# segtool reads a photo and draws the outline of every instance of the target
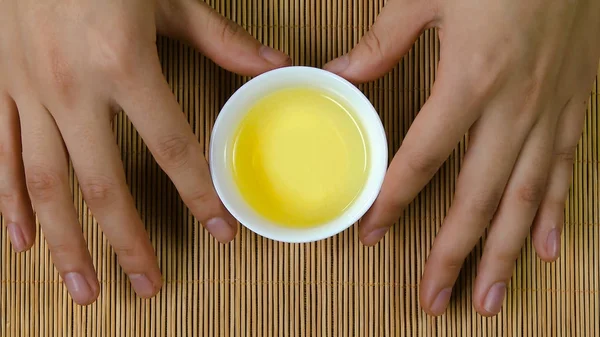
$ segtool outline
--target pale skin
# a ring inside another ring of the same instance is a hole
[[[395,66],[424,28],[438,27],[442,38],[442,58],[432,95],[413,123],[389,169],[380,197],[359,226],[361,240],[369,246],[378,242],[434,174],[467,130],[471,138],[453,204],[431,251],[421,285],[421,307],[432,316],[444,313],[462,262],[480,238],[485,228],[491,225],[475,286],[473,304],[478,312],[487,316],[499,313],[516,259],[531,228],[537,253],[547,262],[558,258],[563,211],[571,176],[574,150],[582,129],[586,104],[600,54],[600,2],[593,0],[552,1],[532,0],[388,0],[375,25],[354,50],[328,64],[325,68],[358,83],[378,78]],[[97,279],[74,210],[67,180],[67,156],[71,158],[87,202],[119,256],[120,262],[140,296],[153,296],[160,287],[160,275],[153,252],[129,194],[110,127],[111,114],[118,108],[124,109],[197,218],[205,224],[216,218],[222,226],[206,226],[223,243],[235,236],[234,223],[215,196],[201,150],[161,74],[154,43],[156,31],[185,39],[228,70],[252,75],[289,64],[287,56],[262,47],[240,29],[223,29],[225,22],[203,4],[190,0],[160,1],[153,7],[142,1],[88,1],[68,7],[58,0],[43,5],[27,0],[0,0],[0,32],[0,72],[10,75],[0,78],[0,145],[0,209],[6,219],[13,244],[18,251],[30,247],[35,236],[31,203],[38,215],[56,265],[77,303],[88,304],[98,295]],[[72,278],[74,272],[86,282],[89,296],[80,296]],[[21,242],[13,232],[22,232]],[[192,12],[177,11],[185,6]]]
[[[391,164],[379,198],[359,225],[360,240],[368,246],[377,243],[436,172],[462,137],[469,131],[469,146],[457,184],[454,201],[432,247],[420,286],[420,305],[432,316],[444,313],[463,262],[488,226],[489,230],[473,291],[473,305],[480,314],[491,317],[500,311],[515,262],[530,231],[538,255],[545,261],[555,261],[559,255],[564,206],[570,185],[575,149],[581,134],[589,95],[600,57],[600,0],[551,1],[534,0],[389,0],[371,30],[350,53],[329,63],[325,68],[358,83],[377,78],[391,69],[409,49],[424,28],[439,28],[441,40],[441,61],[432,94],[415,119]]]
[[[245,31],[219,15],[203,2],[192,0],[126,1],[0,0],[0,133],[0,206],[14,250],[23,251],[32,246],[35,236],[33,209],[38,217],[55,265],[75,302],[88,305],[97,298],[100,287],[73,204],[68,177],[68,157],[72,162],[85,200],[117,254],[119,262],[139,296],[151,297],[159,291],[162,281],[155,254],[129,191],[111,125],[112,118],[119,109],[124,109],[159,164],[171,179],[194,216],[221,242],[233,240],[237,230],[237,223],[222,205],[213,188],[203,150],[162,75],[155,42],[157,32],[185,40],[226,69],[247,75],[254,75],[292,63],[287,55],[261,45]]]

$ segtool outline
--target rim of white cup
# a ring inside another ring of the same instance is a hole
[[[220,111],[212,131],[209,158],[213,183],[217,193],[226,208],[243,226],[264,237],[281,242],[296,243],[313,242],[331,237],[347,229],[359,220],[370,208],[379,194],[387,168],[388,160],[388,152],[386,136],[380,117],[368,99],[353,84],[334,74],[318,68],[296,66],[276,69],[251,79],[233,94]],[[358,120],[365,138],[369,156],[369,168],[365,185],[350,206],[336,218],[326,223],[309,227],[288,227],[273,222],[257,213],[244,199],[240,193],[233,178],[233,170],[228,165],[227,158],[230,144],[239,125],[248,111],[257,101],[274,92],[292,87],[306,87],[313,88],[329,93],[351,110],[354,118]]]

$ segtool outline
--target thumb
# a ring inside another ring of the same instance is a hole
[[[383,8],[375,23],[354,49],[349,53],[331,61],[324,66],[325,69],[356,83],[371,81],[380,77],[393,68],[407,52],[425,28],[432,23],[435,17],[435,12],[431,5],[432,1],[412,0],[390,0]]]
[[[261,44],[240,26],[219,14],[203,1],[185,1],[179,0],[179,5],[167,8],[159,8],[157,27],[161,33],[183,40],[193,46],[200,52],[225,69],[246,76],[253,76],[280,67],[291,65],[291,58],[284,53]]]

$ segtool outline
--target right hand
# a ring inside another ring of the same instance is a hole
[[[551,1],[529,0],[432,0],[389,0],[370,31],[350,53],[328,64],[325,68],[355,82],[364,82],[378,77],[391,69],[413,44],[425,27],[439,28],[441,58],[431,95],[412,124],[390,166],[378,199],[360,223],[359,236],[364,244],[373,245],[379,241],[433,176],[465,134],[469,135],[468,146],[456,185],[455,195],[431,249],[419,288],[422,309],[433,315],[444,314],[463,262],[488,230],[473,289],[473,305],[480,314],[490,317],[500,312],[516,262],[532,227],[532,240],[540,258],[550,262],[558,258],[564,210],[571,180],[574,154],[583,128],[590,89],[594,79],[600,55],[600,0]]]
[[[184,201],[196,218],[221,242],[232,241],[237,229],[236,222],[223,206],[215,193],[202,149],[163,76],[155,44],[157,32],[184,40],[225,68],[244,75],[254,75],[291,63],[286,55],[261,45],[246,32],[218,14],[207,5],[196,0],[158,0],[154,3],[140,0],[122,1],[0,0],[0,110],[0,206],[14,249],[21,252],[32,246],[35,236],[33,208],[38,216],[55,264],[75,302],[85,304],[93,302],[99,294],[99,284],[75,211],[69,183],[68,157],[72,163],[86,201],[113,247],[137,294],[143,297],[152,297],[160,289],[162,282],[155,255],[128,188],[111,126],[112,117],[120,108],[124,109],[160,165],[174,183]]]

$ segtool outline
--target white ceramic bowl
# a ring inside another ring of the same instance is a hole
[[[228,210],[240,223],[257,234],[278,241],[294,243],[315,241],[327,238],[342,232],[361,218],[372,205],[379,193],[386,171],[388,161],[386,136],[379,116],[367,98],[353,85],[344,79],[332,73],[320,69],[308,67],[288,67],[271,71],[252,79],[235,92],[222,109],[213,128],[210,147],[210,163],[213,182],[217,193]],[[239,191],[233,177],[233,172],[227,160],[227,152],[234,135],[245,115],[257,101],[276,91],[295,87],[303,87],[314,88],[330,94],[341,101],[354,113],[354,117],[359,120],[366,140],[370,166],[365,186],[351,205],[338,217],[326,223],[306,228],[298,228],[284,227],[265,218],[252,209],[245,201]]]

